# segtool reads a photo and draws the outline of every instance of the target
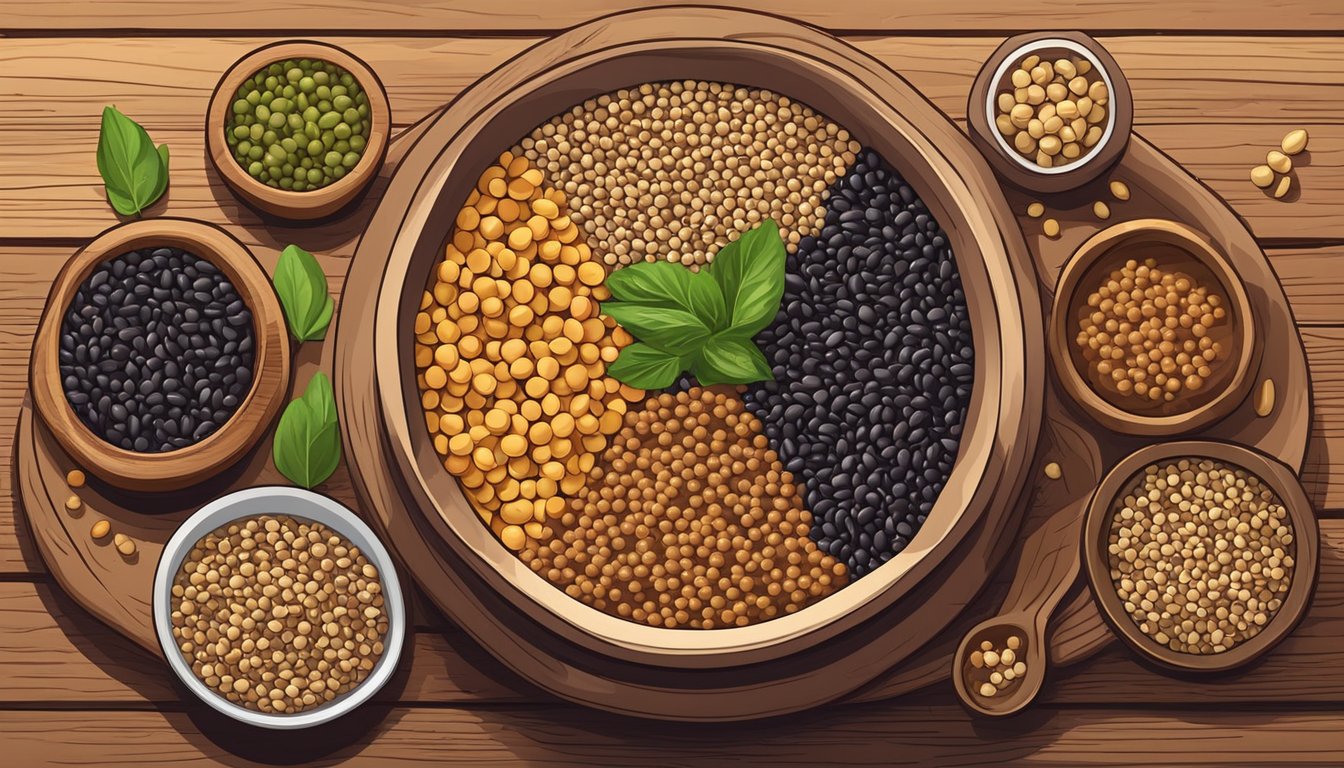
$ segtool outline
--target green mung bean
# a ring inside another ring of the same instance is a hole
[[[272,187],[300,191],[322,188],[340,179],[357,165],[367,144],[370,125],[367,95],[352,74],[329,62],[313,59],[299,59],[273,63],[256,73],[239,87],[232,108],[232,121],[224,133],[239,165],[251,176]]]

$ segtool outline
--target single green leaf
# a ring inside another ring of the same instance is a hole
[[[769,363],[756,345],[748,339],[728,334],[716,334],[700,350],[692,370],[702,387],[717,384],[746,384],[774,379]]]
[[[638,339],[667,352],[678,355],[691,352],[713,332],[699,317],[685,310],[668,307],[617,301],[603,303],[601,309]]]
[[[304,488],[312,488],[329,478],[340,462],[341,452],[339,429],[332,388],[325,374],[318,372],[311,379],[303,395],[287,405],[279,421],[272,447],[273,459],[277,469],[288,479]]]
[[[714,279],[704,272],[695,273],[680,264],[657,262],[636,264],[615,271],[607,279],[606,284],[616,300],[636,304],[681,309],[696,315],[710,330],[719,330],[727,326],[728,314],[723,295]]]
[[[614,362],[607,367],[607,374],[627,385],[646,390],[657,390],[664,389],[674,384],[685,367],[683,359],[679,356],[662,351],[643,343],[636,343],[622,349]]]
[[[767,220],[717,252],[709,268],[710,273],[721,289],[730,314],[729,327],[739,334],[750,337],[768,325],[776,316],[784,290],[785,247],[774,220]]]
[[[282,252],[277,264],[273,281],[291,332],[301,342],[324,338],[332,316],[334,303],[329,294],[325,275],[320,265],[312,254],[291,243]]]
[[[138,215],[161,196],[167,184],[167,148],[157,149],[143,128],[112,106],[107,106],[103,112],[96,157],[97,167],[104,181],[109,201],[121,215]]]
[[[689,310],[698,317],[712,330],[723,330],[729,327],[730,314],[722,292],[718,284],[711,275],[703,271],[691,274],[687,297]]]

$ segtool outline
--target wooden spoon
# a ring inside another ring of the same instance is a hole
[[[958,695],[972,711],[991,716],[1004,716],[1021,710],[1035,698],[1045,678],[1048,655],[1046,628],[1055,609],[1078,580],[1081,569],[1081,538],[1086,509],[1100,474],[1101,459],[1095,440],[1074,424],[1050,418],[1043,440],[1039,463],[1054,459],[1063,465],[1059,479],[1041,479],[1035,503],[1053,506],[1055,510],[1023,543],[1014,580],[999,615],[979,623],[966,634],[953,657],[952,675]],[[992,670],[972,665],[972,655],[982,651],[984,641],[999,655],[1011,647],[1013,662],[1022,662],[1027,668],[1005,686],[995,687],[994,696],[985,696],[980,691]],[[1015,638],[1017,647],[1012,649],[1008,639]]]

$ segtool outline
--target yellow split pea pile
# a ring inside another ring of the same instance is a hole
[[[175,577],[172,594],[177,604],[171,615],[173,637],[196,676],[231,702],[262,712],[292,714],[319,706],[356,687],[371,673],[383,650],[389,626],[378,571],[356,547],[321,524],[282,516],[263,516],[233,523],[211,532],[195,544]]]
[[[691,80],[666,83],[648,83],[587,100],[532,131],[513,151],[535,163],[569,198],[577,221],[604,262],[612,267],[643,261],[673,261],[697,268],[729,241],[730,235],[751,229],[769,217],[777,221],[789,250],[822,227],[826,192],[853,162],[860,145],[845,130],[807,106],[768,90]]]
[[[598,467],[593,469],[586,492],[573,500],[568,513],[549,524],[558,529],[554,537],[521,553],[521,559],[571,596],[608,613],[653,626],[702,628],[743,626],[793,612],[847,584],[846,566],[819,550],[808,534],[813,517],[803,506],[797,486],[762,433],[760,423],[736,396],[697,387],[673,395],[665,392],[629,414]]]
[[[1257,635],[1280,608],[1289,591],[1294,569],[1294,533],[1288,515],[1277,495],[1256,476],[1239,467],[1193,457],[1147,467],[1117,507],[1109,528],[1108,548],[1111,578],[1124,607],[1139,629],[1159,643],[1181,653],[1202,654],[1222,653]]]
[[[1153,402],[1172,402],[1185,393],[1201,390],[1224,354],[1222,344],[1210,333],[1226,324],[1227,314],[1221,297],[1182,272],[1159,267],[1155,259],[1129,260],[1091,294],[1080,312],[1076,342],[1097,383],[1122,396],[1144,398]]]
[[[608,297],[603,266],[595,260],[568,214],[564,194],[542,186],[544,176],[525,159],[507,152],[484,172],[457,217],[455,230],[423,296],[415,321],[417,378],[427,425],[446,468],[458,478],[481,516],[506,546],[515,551],[544,534],[543,522],[564,513],[562,494],[577,493],[610,436],[620,429],[628,400],[640,400],[644,394],[605,375],[606,366],[632,338],[599,312],[598,302]]]

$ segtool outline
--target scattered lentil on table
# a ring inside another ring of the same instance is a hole
[[[1124,607],[1139,629],[1162,645],[1181,653],[1208,654],[1224,652],[1258,635],[1282,605],[1293,579],[1295,539],[1288,513],[1273,490],[1258,477],[1242,468],[1205,458],[1182,458],[1148,466],[1135,480],[1118,504],[1109,527],[1107,548],[1111,578]]]
[[[1049,60],[1036,53],[1023,58],[1009,73],[1009,82],[996,94],[995,126],[1019,154],[1030,159],[1041,168],[1059,167],[1076,162],[1088,155],[1104,136],[1110,93],[1091,61],[1075,55]]]
[[[302,191],[323,188],[342,178],[358,164],[367,143],[370,126],[368,98],[360,83],[348,71],[327,61],[306,58],[272,63],[239,86],[233,106],[231,124],[225,127],[226,139],[239,165],[260,182],[284,190]]]
[[[117,447],[141,453],[159,453],[187,447],[213,434],[234,414],[252,387],[255,346],[252,315],[231,282],[210,262],[174,247],[124,253],[98,266],[81,285],[63,319],[58,363],[66,397],[78,418],[99,437]]]
[[[246,708],[268,713],[294,714],[320,706],[355,688],[368,677],[382,653],[389,626],[378,570],[358,547],[320,523],[283,516],[265,515],[228,524],[206,535],[194,545],[175,575],[171,594],[177,602],[171,616],[173,638],[196,676],[226,699]]]
[[[110,522],[107,520],[99,520],[92,525],[90,531],[90,537],[96,540],[100,540],[107,536],[110,531]]]
[[[589,476],[587,486],[560,519],[549,522],[556,535],[521,552],[522,561],[574,598],[612,614],[651,626],[701,628],[742,626],[792,613],[844,586],[848,579],[844,565],[822,551],[808,535],[813,520],[802,504],[796,484],[760,431],[761,425],[734,394],[696,387],[676,394],[663,393],[626,415],[621,429]]]
[[[457,216],[455,228],[415,318],[415,362],[422,407],[434,446],[448,470],[458,478],[481,516],[506,546],[516,551],[545,533],[544,523],[564,512],[563,494],[576,493],[609,439],[619,428],[628,402],[642,400],[644,394],[605,375],[606,366],[632,338],[600,313],[598,302],[608,298],[602,264],[595,259],[569,214],[564,193],[543,185],[543,174],[524,158],[507,152],[484,172]]]
[[[85,473],[81,470],[77,469],[73,469],[68,472],[66,477],[67,483],[71,488],[78,488],[84,486],[86,479]]]
[[[859,147],[846,130],[805,105],[769,90],[689,80],[664,83],[648,83],[586,100],[535,129],[513,151],[533,162],[570,201],[574,218],[603,262],[610,267],[642,261],[672,261],[698,268],[733,236],[773,217],[790,249],[819,228],[825,193],[850,164]]]
[[[1159,266],[1151,257],[1141,263],[1133,258],[1109,274],[1104,283],[1089,295],[1085,305],[1079,311],[1077,343],[1095,383],[1122,397],[1145,398],[1154,402],[1173,402],[1183,395],[1201,390],[1223,358],[1223,345],[1211,334],[1227,325],[1227,312],[1221,296],[1183,272]]]
[[[805,487],[804,500],[816,519],[812,532],[821,549],[847,564],[853,577],[864,575],[902,551],[925,522],[950,474],[957,455],[973,383],[974,355],[967,302],[948,238],[916,192],[871,149],[864,149],[827,200],[824,226],[787,257],[785,292],[777,319],[756,338],[774,371],[775,381],[750,386],[743,397],[749,410],[760,419],[783,464]]]

